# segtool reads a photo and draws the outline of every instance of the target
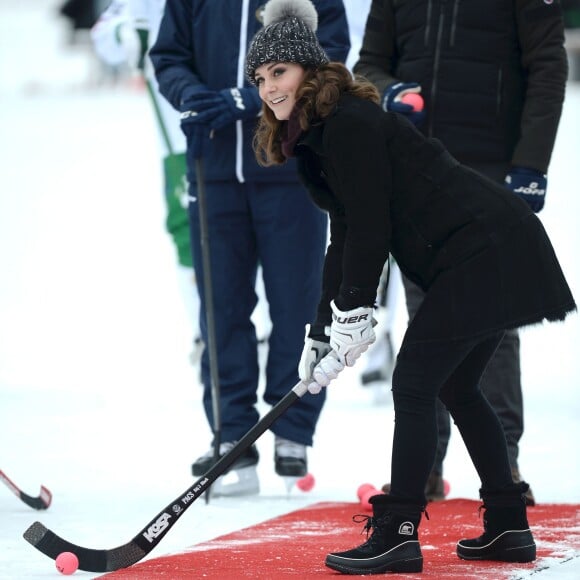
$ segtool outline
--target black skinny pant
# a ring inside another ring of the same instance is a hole
[[[485,489],[499,489],[511,484],[512,480],[504,432],[497,415],[481,391],[480,378],[502,338],[503,332],[484,338],[412,343],[408,338],[412,325],[408,330],[398,355],[392,381],[395,418],[391,475],[391,494],[420,503],[424,501],[424,489],[435,459],[438,436],[436,407],[438,398],[445,404],[458,428]]]
[[[481,378],[481,387],[485,395],[496,412],[503,427],[506,439],[510,464],[512,468],[518,469],[519,442],[522,436],[524,427],[523,418],[523,401],[521,385],[520,356],[520,343],[518,330],[509,330],[505,334],[503,339],[492,357]],[[433,470],[440,474],[443,474],[443,462],[446,455],[451,433],[451,425],[448,411],[442,403],[438,401],[437,408],[438,434],[438,445]],[[419,287],[402,275],[409,321],[413,319],[423,301],[425,294]]]

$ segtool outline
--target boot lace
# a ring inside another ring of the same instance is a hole
[[[369,516],[364,514],[357,514],[352,517],[352,521],[357,524],[364,523],[363,529],[361,531],[361,535],[366,533],[366,537],[368,540],[372,530],[377,528],[381,526],[385,525],[390,517],[390,514],[387,514],[383,517],[377,518],[373,516]]]
[[[386,513],[384,516],[380,517],[369,516],[365,514],[357,514],[352,517],[352,521],[355,523],[365,523],[365,524],[361,532],[361,535],[365,533],[368,540],[371,531],[377,528],[385,525],[391,517],[391,513]],[[422,508],[421,510],[424,514],[426,520],[430,520],[428,512],[426,508]]]
[[[478,519],[482,519],[483,523],[484,531],[488,530],[487,506],[483,502],[478,508]],[[482,513],[483,511],[483,515],[482,517]]]

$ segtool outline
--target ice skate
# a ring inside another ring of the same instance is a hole
[[[283,478],[288,494],[300,479],[307,475],[307,465],[306,446],[280,437],[276,436],[275,441],[275,470],[277,474]]]
[[[466,560],[487,560],[509,562],[530,562],[536,559],[536,546],[527,519],[525,493],[529,487],[526,483],[521,482],[501,491],[491,492],[480,490],[484,512],[483,520],[484,524],[484,533],[477,538],[460,540],[457,545],[457,554],[459,558]]]
[[[237,496],[250,495],[259,493],[259,481],[256,468],[259,458],[259,454],[255,445],[248,449],[238,458],[227,472],[216,480],[212,487],[211,495],[216,497],[223,496]],[[192,473],[195,477],[199,477],[205,474],[216,462],[214,456],[213,445],[208,452],[196,460],[192,466]],[[220,458],[231,450],[237,442],[234,441],[221,443],[219,452]]]
[[[258,494],[260,490],[259,481],[257,474],[256,466],[250,466],[237,469],[233,469],[217,479],[211,488],[211,497],[237,497],[249,495],[254,495]]]

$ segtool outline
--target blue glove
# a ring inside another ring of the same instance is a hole
[[[183,112],[189,113],[189,122],[197,125],[204,124],[208,126],[210,130],[219,130],[237,121],[257,117],[261,109],[261,100],[255,88],[234,88],[217,91],[201,91],[184,101],[184,105],[188,110]],[[185,121],[182,114],[182,123]]]
[[[192,124],[185,124],[182,122],[181,127],[186,137],[187,147],[188,151],[194,159],[200,159],[203,155],[204,144],[210,137],[210,130],[206,125]]]
[[[210,129],[205,122],[199,120],[205,118],[207,121],[207,110],[211,108],[221,101],[218,92],[209,90],[203,85],[197,85],[188,89],[182,98],[180,106],[180,120],[181,128],[187,139],[187,143],[188,149],[194,158],[201,158],[203,151],[203,145],[205,140],[209,138]]]
[[[207,121],[211,130],[219,130],[239,120],[243,120],[256,118],[261,110],[262,102],[256,89],[252,87],[238,88],[234,87],[232,88],[224,89],[219,92],[220,101],[207,109],[206,113],[209,120]]]
[[[520,167],[514,167],[508,174],[505,179],[506,186],[527,203],[534,213],[539,213],[544,207],[547,184],[547,180],[546,175],[536,170]]]
[[[201,157],[203,144],[212,131],[219,130],[237,121],[257,117],[261,109],[261,101],[258,92],[255,88],[231,88],[213,92],[203,85],[197,85],[188,90],[182,99],[180,107],[181,115],[181,127],[188,140],[188,147],[195,158]]]
[[[405,94],[410,92],[419,93],[422,87],[417,83],[407,83],[399,82],[391,85],[385,89],[382,98],[382,106],[383,110],[402,114],[417,126],[423,122],[425,117],[425,111],[414,111],[411,105],[399,101]]]
[[[180,104],[181,120],[181,124],[183,131],[188,125],[197,124],[208,124],[217,113],[214,109],[221,104],[222,100],[218,92],[210,90],[201,84],[188,90],[183,97]]]

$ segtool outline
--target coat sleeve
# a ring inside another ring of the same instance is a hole
[[[149,54],[162,95],[170,102],[175,109],[179,110],[185,89],[203,85],[199,77],[195,72],[195,58],[191,33],[191,27],[192,13],[190,0],[167,0],[157,39]]]
[[[345,62],[350,49],[350,40],[348,24],[345,9],[342,0],[319,0],[314,2],[318,15],[319,25],[317,31],[317,37],[322,47],[325,51],[330,61]]]
[[[344,243],[342,251],[342,279],[335,299],[338,307],[343,310],[374,304],[381,273],[389,254],[391,233],[389,200],[392,187],[392,181],[390,161],[382,126],[374,116],[374,121],[346,112],[338,115],[328,123],[324,135],[324,144],[330,163],[330,180],[333,191],[344,208],[345,224]]]
[[[559,1],[546,3],[535,0],[517,0],[517,25],[522,54],[522,64],[527,73],[527,83],[525,100],[520,127],[520,137],[511,160],[513,165],[526,167],[546,172],[549,164],[555,141],[563,104],[568,70],[566,52],[564,46],[564,25]]]
[[[330,325],[332,321],[332,313],[330,302],[337,297],[342,279],[342,269],[343,255],[346,232],[346,225],[344,213],[334,210],[329,211],[330,223],[330,238],[326,253],[323,271],[322,286],[322,292],[318,310],[316,322],[323,325]]]
[[[365,77],[374,84],[382,95],[386,88],[399,80],[392,75],[395,63],[395,33],[392,0],[372,0],[371,6],[365,29],[363,41],[358,60],[353,67],[354,73]]]

